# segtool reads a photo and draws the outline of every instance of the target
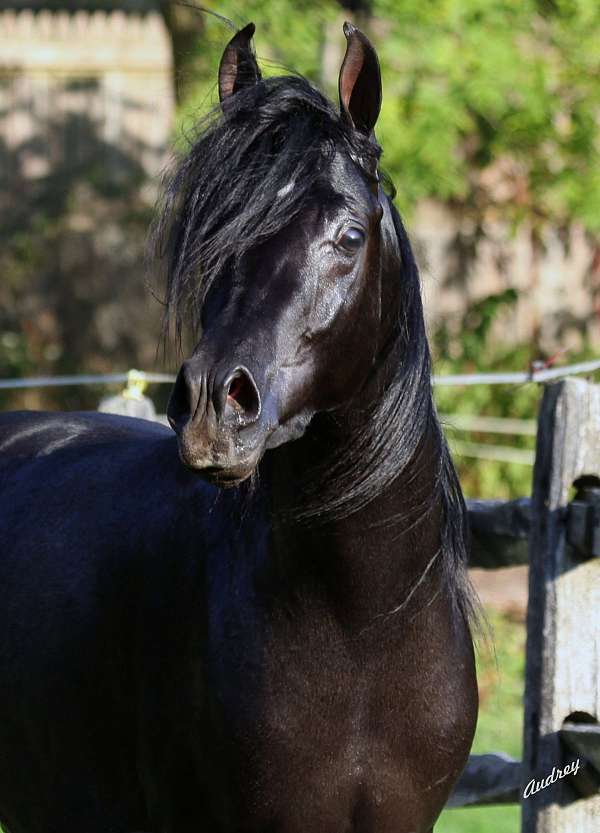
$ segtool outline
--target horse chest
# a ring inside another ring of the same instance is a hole
[[[431,790],[431,783],[446,777],[451,769],[446,753],[437,751],[427,734],[427,724],[437,706],[412,679],[409,667],[415,660],[393,640],[382,641],[374,638],[357,647],[326,615],[310,617],[310,626],[300,618],[282,617],[263,634],[260,648],[249,639],[247,650],[253,661],[252,666],[239,665],[234,697],[227,702],[225,725],[230,747],[234,749],[236,802],[248,831],[272,829],[344,833],[373,831],[401,833],[420,833],[431,828],[431,793],[423,803],[419,792]],[[427,772],[422,771],[420,761],[424,750],[429,752]]]

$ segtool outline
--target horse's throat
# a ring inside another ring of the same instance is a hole
[[[439,462],[435,437],[424,437],[415,458],[384,491],[360,509],[342,518],[323,516],[307,520],[302,515],[302,494],[297,493],[312,471],[327,472],[327,455],[333,465],[344,453],[343,436],[340,430],[336,438],[339,444],[334,448],[330,431],[322,437],[314,434],[277,451],[277,458],[272,461],[270,476],[275,527],[274,538],[277,562],[296,581],[327,599],[337,616],[359,627],[391,611],[411,613],[439,591],[441,584],[441,559],[440,536],[442,509],[438,487]],[[311,492],[318,492],[319,482],[312,481]],[[323,489],[330,490],[331,482],[324,482]]]

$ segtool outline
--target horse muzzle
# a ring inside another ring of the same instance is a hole
[[[177,434],[180,459],[186,466],[198,471],[205,479],[222,486],[237,485],[253,473],[264,451],[266,432],[261,426],[262,403],[258,387],[251,372],[242,364],[223,372],[219,367],[205,369],[193,358],[184,363],[179,372],[168,404],[167,415],[171,426]]]

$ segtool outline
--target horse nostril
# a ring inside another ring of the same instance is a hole
[[[256,421],[260,413],[260,397],[255,383],[249,371],[243,368],[237,368],[225,383],[226,395],[225,411],[236,416],[238,420],[247,424]]]
[[[173,388],[171,392],[167,408],[167,415],[169,423],[174,430],[180,428],[192,418],[197,410],[200,394],[201,384],[194,379],[194,375],[188,371],[186,364],[183,364],[178,374]]]

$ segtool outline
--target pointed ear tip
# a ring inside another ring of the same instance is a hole
[[[348,21],[345,21],[343,25],[343,31],[346,38],[348,38],[357,31],[355,25]]]
[[[230,45],[241,46],[248,46],[255,32],[255,24],[251,22],[247,24],[235,32],[235,33],[229,42]]]

